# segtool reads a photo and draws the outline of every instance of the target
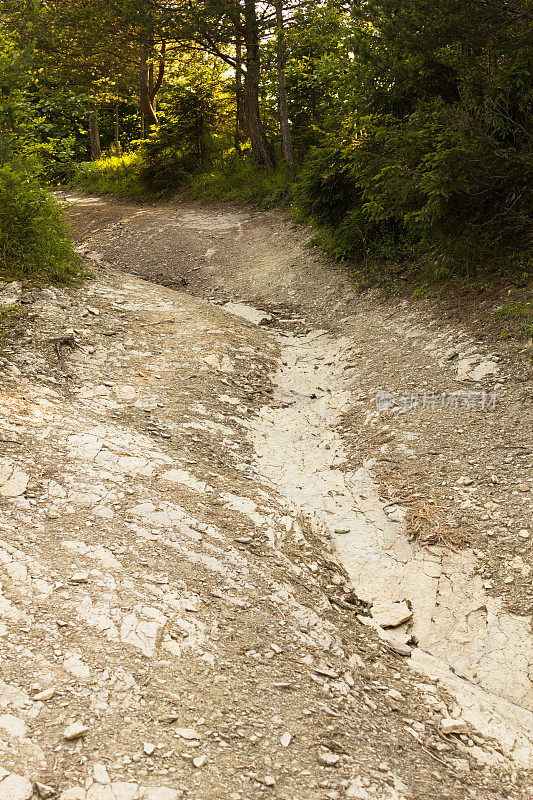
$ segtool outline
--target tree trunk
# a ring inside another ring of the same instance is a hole
[[[154,110],[150,99],[149,84],[149,65],[148,61],[149,55],[149,49],[146,42],[142,42],[140,49],[140,66],[139,73],[140,95],[140,107],[145,121],[144,134],[146,134],[146,129],[158,124],[158,120]]]
[[[244,81],[244,102],[247,126],[247,130],[256,162],[260,167],[271,168],[275,167],[275,158],[273,149],[266,136],[260,115],[259,102],[260,60],[259,33],[256,9],[256,0],[244,0],[245,22],[246,70]]]
[[[200,160],[203,167],[206,164],[208,159],[208,151],[204,127],[204,117],[203,113],[200,113],[199,118],[199,128],[200,150]]]
[[[237,30],[235,43],[236,49],[235,83],[236,105],[235,127],[234,138],[234,144],[236,152],[241,156],[241,127],[242,105],[242,63],[241,40],[240,34]]]
[[[148,96],[155,112],[155,109],[153,104],[154,94],[154,68],[153,61],[151,58],[148,63]]]
[[[89,111],[89,121],[90,137],[91,159],[96,160],[101,157],[101,147],[99,133],[98,119],[96,103],[92,100],[88,103]]]
[[[155,113],[156,109],[156,97],[162,85],[165,71],[165,62],[166,42],[162,40],[159,58],[158,74],[154,83],[153,78],[153,65],[152,65],[150,86],[149,89],[149,94],[150,100]]]
[[[289,173],[294,172],[294,159],[288,113],[286,86],[286,76],[285,72],[286,56],[285,41],[283,21],[283,0],[275,0],[276,14],[277,40],[277,55],[278,77],[279,99],[279,113],[281,134],[284,157]]]
[[[115,96],[115,123],[114,127],[115,131],[115,154],[117,158],[120,156],[119,128],[119,104],[118,91]]]

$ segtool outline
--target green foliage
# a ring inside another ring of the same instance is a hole
[[[317,4],[306,4],[296,7],[294,23],[286,28],[288,55],[286,67],[289,111],[295,148],[301,158],[314,146],[320,143],[325,133],[339,130],[346,115],[347,107],[353,95],[353,87],[347,77],[351,65],[350,56],[351,43],[350,39],[351,21],[335,1]],[[273,97],[277,95],[277,75],[273,74],[271,78],[271,90]]]
[[[38,177],[41,169],[31,110],[26,95],[28,58],[0,30],[0,276],[10,278],[39,280],[68,281],[78,273],[78,262],[66,235],[66,230],[57,204],[39,183]]]
[[[149,193],[146,186],[141,182],[140,173],[142,162],[139,153],[134,151],[120,157],[110,156],[105,156],[97,160],[80,164],[74,174],[73,183],[85,191],[104,194],[112,193],[121,196],[139,199],[146,197]]]
[[[306,162],[297,194],[298,212],[322,228],[322,240],[337,257],[382,262],[395,258],[401,272],[403,259],[411,260],[411,271],[436,281],[458,275],[478,277],[488,273],[523,270],[531,231],[532,182],[531,133],[531,55],[526,36],[527,22],[516,6],[495,0],[489,4],[469,6],[446,0],[430,8],[425,0],[415,0],[406,10],[400,0],[385,0],[363,7],[373,26],[354,26],[353,47],[357,57],[347,79],[354,92],[337,135],[325,135]]]
[[[245,154],[240,157],[233,153],[218,161],[210,169],[199,170],[192,174],[184,189],[190,195],[198,199],[230,201],[245,204],[251,204],[266,209],[286,205],[291,201],[292,189],[282,166],[274,171],[259,170],[252,158]]]
[[[149,186],[160,191],[174,191],[186,180],[186,175],[199,165],[204,165],[208,162],[214,143],[215,106],[208,86],[201,86],[197,89],[177,85],[169,92],[161,108],[160,124],[143,144],[141,178]]]
[[[166,90],[158,108],[159,124],[144,141],[141,148],[142,157],[141,178],[149,188],[160,193],[172,193],[185,184],[190,174],[199,168],[204,170],[211,161],[220,157],[230,141],[226,133],[228,122],[228,100],[222,63],[214,65],[193,54],[188,58],[181,58],[179,79]]]
[[[78,261],[67,238],[67,232],[57,204],[32,176],[5,164],[0,169],[0,273],[4,278],[40,280],[63,282],[73,279],[79,272]]]
[[[33,150],[41,162],[42,174],[47,183],[57,185],[72,178],[76,163],[87,158],[86,98],[70,92],[62,92],[48,82],[44,85],[32,84],[26,94],[28,104],[31,108],[33,116],[32,134],[34,142]]]
[[[30,158],[32,139],[31,135],[32,121],[30,110],[25,98],[25,89],[28,81],[26,74],[28,67],[28,55],[26,51],[22,51],[16,46],[15,42],[7,37],[0,27],[0,166],[10,162],[16,161],[20,163]]]

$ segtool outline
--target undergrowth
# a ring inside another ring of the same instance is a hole
[[[80,263],[68,238],[66,226],[57,203],[31,174],[3,165],[0,169],[0,275],[3,279],[16,280],[49,281],[59,283],[69,282],[80,275]]]
[[[101,194],[114,194],[135,199],[142,199],[152,195],[151,189],[140,180],[140,170],[142,162],[140,155],[136,152],[129,152],[120,157],[112,156],[104,156],[97,160],[80,164],[74,175],[73,184],[85,191]]]
[[[192,173],[183,186],[185,192],[196,199],[211,201],[221,200],[245,204],[251,204],[264,209],[268,209],[288,205],[292,196],[292,188],[284,169],[279,167],[274,171],[259,170],[249,158],[233,156],[208,168]]]
[[[252,204],[265,209],[286,205],[291,198],[291,187],[284,170],[268,171],[258,170],[249,158],[232,156],[203,168],[198,167],[173,174],[172,180],[162,187],[161,182],[154,183],[147,176],[147,170],[143,170],[143,156],[138,152],[130,152],[120,158],[107,156],[92,162],[81,164],[75,175],[74,185],[86,191],[104,194],[110,193],[136,199],[170,196],[178,192],[206,201],[228,201],[245,204]]]

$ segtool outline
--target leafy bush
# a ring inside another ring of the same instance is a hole
[[[67,282],[79,274],[79,263],[67,238],[65,224],[62,219],[60,210],[56,202],[39,184],[34,176],[6,165],[0,167],[0,272],[2,276],[11,279],[28,279]]]
[[[26,53],[19,50],[0,29],[0,274],[6,278],[44,280],[63,282],[71,279],[78,274],[79,264],[67,236],[66,228],[58,204],[41,186],[39,180],[42,170],[37,143],[34,135],[35,121],[26,96],[28,59]]]

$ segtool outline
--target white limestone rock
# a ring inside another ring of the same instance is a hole
[[[0,800],[30,800],[33,793],[33,788],[31,782],[26,778],[15,773],[11,773],[5,777],[0,782]]]
[[[413,617],[413,612],[405,601],[397,602],[378,601],[373,602],[371,611],[373,619],[383,628],[392,628],[397,627],[405,622],[409,621]]]

